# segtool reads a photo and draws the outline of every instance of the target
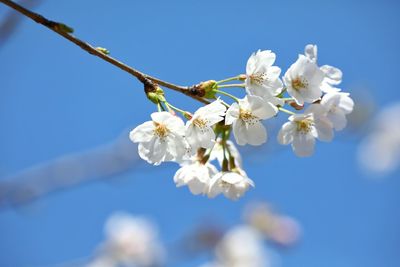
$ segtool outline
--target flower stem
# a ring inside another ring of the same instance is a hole
[[[279,110],[286,113],[292,115],[294,115],[297,114],[293,112],[288,110],[281,107],[278,107]]]
[[[243,88],[245,87],[244,83],[242,84],[232,84],[218,85],[217,89],[218,88],[227,88],[238,87]]]
[[[167,108],[172,108],[174,110],[179,112],[183,115],[187,113],[187,112],[174,106],[166,101],[164,103],[166,104]]]
[[[240,75],[236,76],[225,79],[218,81],[217,80],[217,84],[219,84],[231,81],[240,80]]]
[[[286,101],[291,101],[295,99],[293,98],[281,98],[281,100]]]
[[[227,96],[231,98],[237,102],[239,102],[239,99],[231,94],[228,93],[223,91],[217,90],[215,90],[215,92],[220,94],[223,95]]]

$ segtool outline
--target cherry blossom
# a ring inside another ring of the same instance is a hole
[[[208,192],[208,197],[212,198],[222,193],[228,198],[232,200],[236,200],[240,198],[250,187],[255,187],[254,183],[247,175],[242,169],[236,168],[235,171],[226,171],[220,172],[214,176],[210,182]]]
[[[299,55],[298,60],[289,68],[285,74],[283,79],[287,89],[288,93],[293,97],[297,104],[302,105],[306,102],[311,103],[317,100],[321,97],[322,93],[320,86],[324,78],[324,74],[318,67],[315,62],[303,55]]]
[[[248,95],[237,103],[233,103],[227,110],[225,120],[226,125],[232,125],[233,129],[233,133],[237,144],[242,145],[248,144],[253,145],[260,145],[266,142],[267,138],[267,132],[261,121],[262,120],[270,118],[276,115],[278,109],[272,103],[264,101],[262,98]]]
[[[187,150],[187,145],[185,139],[184,140],[185,129],[183,121],[179,117],[175,116],[168,112],[155,112],[151,114],[152,121],[148,121],[138,126],[130,132],[130,139],[135,143],[139,143],[138,149],[140,157],[150,163],[157,165],[164,161],[178,161],[183,158]]]
[[[245,85],[246,89],[249,94],[263,97],[264,95],[274,96],[280,93],[283,86],[282,82],[279,77],[281,72],[280,68],[276,66],[272,66],[275,61],[276,55],[268,49],[263,51],[259,50],[257,52],[253,53],[250,57],[247,62],[246,69],[246,76]]]
[[[320,104],[326,109],[326,114],[327,118],[331,121],[335,130],[340,130],[344,129],[347,123],[346,115],[352,112],[354,105],[354,101],[349,97],[350,93],[332,92],[324,95],[322,99]]]
[[[195,150],[200,147],[207,148],[213,148],[215,141],[215,134],[212,128],[213,125],[224,119],[223,117],[225,114],[226,108],[219,99],[209,104],[200,108],[196,111],[192,117],[186,124],[186,138],[190,145],[193,150]]]
[[[218,171],[212,164],[208,163],[204,164],[196,160],[188,164],[184,164],[176,173],[174,177],[174,181],[177,187],[181,187],[182,186],[187,185],[192,194],[197,195],[202,194],[206,194],[208,189],[209,183],[211,179]]]
[[[302,157],[310,156],[314,153],[315,140],[316,138],[322,141],[331,141],[333,137],[333,128],[332,124],[323,114],[323,109],[318,105],[314,105],[303,114],[296,114],[289,117],[289,121],[284,124],[278,134],[278,140],[280,144],[286,145],[291,144],[293,150],[297,156]]]

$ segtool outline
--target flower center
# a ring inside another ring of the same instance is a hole
[[[267,81],[267,74],[264,72],[260,72],[262,73],[254,73],[249,76],[250,80],[250,82],[254,84],[254,83],[259,85],[263,85],[262,84],[266,79]]]
[[[197,127],[201,129],[205,128],[207,125],[207,120],[201,119],[202,118],[198,118],[194,119],[192,123]]]
[[[251,111],[243,109],[240,109],[239,118],[243,120],[246,123],[250,124],[254,124],[259,121],[259,118],[251,113]]]
[[[292,80],[292,86],[295,90],[306,89],[308,87],[308,83],[307,80],[301,77],[298,77]]]
[[[167,127],[166,126],[166,125],[159,123],[154,122],[155,126],[154,132],[156,136],[157,135],[160,139],[163,139],[168,135],[169,131]]]
[[[296,120],[297,127],[297,131],[303,134],[308,133],[311,131],[311,127],[314,125],[313,120],[309,119],[303,119],[305,120],[297,121]]]

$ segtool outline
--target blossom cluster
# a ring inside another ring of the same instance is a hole
[[[332,140],[335,130],[340,132],[346,125],[346,115],[352,112],[354,104],[348,93],[343,92],[337,86],[341,83],[342,73],[339,69],[328,65],[319,66],[317,62],[317,45],[306,45],[304,54],[300,54],[281,79],[281,69],[274,65],[276,56],[271,50],[258,51],[252,54],[247,62],[246,73],[219,81],[210,80],[199,84],[196,88],[203,93],[204,98],[213,99],[211,103],[199,108],[194,114],[174,106],[165,99],[163,91],[159,88],[148,97],[158,106],[158,112],[151,113],[151,120],[140,125],[131,131],[129,139],[138,144],[139,157],[156,166],[165,161],[172,161],[180,163],[181,167],[176,173],[174,179],[177,186],[187,186],[194,195],[202,194],[212,198],[221,194],[232,200],[240,198],[254,183],[243,169],[239,152],[230,138],[231,132],[238,146],[247,145],[258,146],[264,144],[268,137],[267,130],[262,122],[277,116],[279,111],[290,115],[287,122],[282,125],[278,135],[278,143],[285,145],[290,144],[295,154],[301,157],[313,155],[316,139],[327,142]],[[242,99],[220,89],[227,89],[234,87],[243,88],[246,94]],[[218,96],[225,96],[234,101],[231,105],[227,103]],[[214,166],[213,161],[219,161],[220,171]],[[231,81],[241,81],[232,85]],[[286,104],[291,110],[284,108]]]

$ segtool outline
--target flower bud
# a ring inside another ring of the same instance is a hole
[[[190,93],[197,96],[204,97],[208,99],[215,99],[216,92],[215,91],[217,83],[215,80],[207,80],[209,81],[205,81],[193,86],[190,89]]]

